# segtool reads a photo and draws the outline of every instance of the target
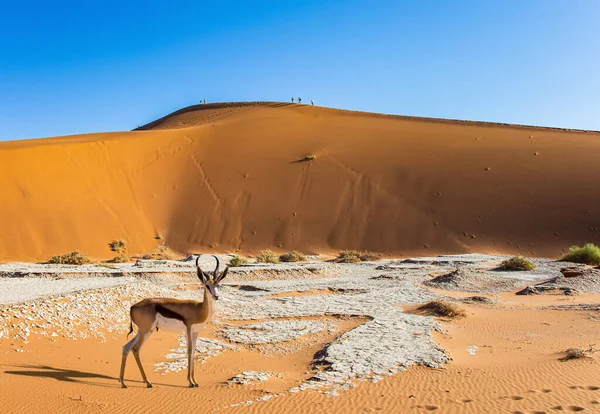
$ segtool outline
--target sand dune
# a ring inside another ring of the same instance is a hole
[[[555,256],[571,244],[600,240],[600,194],[594,181],[600,174],[600,133],[388,116],[278,103],[249,103],[193,106],[131,132],[107,133],[0,143],[0,259],[5,260],[38,260],[76,248],[100,259],[111,256],[107,242],[124,237],[133,253],[149,251],[157,245],[158,234],[175,251],[238,251],[251,254],[261,249],[331,252],[344,248],[368,249],[398,255],[483,251]],[[315,154],[315,161],[299,162],[306,154]]]

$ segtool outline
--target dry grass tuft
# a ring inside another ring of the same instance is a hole
[[[382,254],[369,251],[364,251],[360,253],[359,257],[361,261],[377,261],[381,259],[382,258]]]
[[[279,256],[279,260],[282,262],[294,262],[305,261],[306,259],[305,255],[297,251],[293,251]]]
[[[594,345],[590,345],[588,349],[586,350],[578,348],[570,348],[565,350],[560,353],[564,354],[558,359],[563,362],[571,360],[591,358],[591,355],[598,351],[594,349]]]
[[[505,260],[500,264],[499,269],[509,271],[530,271],[536,268],[535,264],[530,260],[520,256],[516,256],[509,259]]]
[[[114,240],[108,244],[109,248],[114,252],[119,253],[126,253],[127,249],[126,245],[126,241],[122,240]]]
[[[367,251],[360,252],[355,250],[342,250],[339,254],[336,261],[340,263],[358,263],[364,261],[376,261],[381,259],[382,255],[378,253]]]
[[[450,319],[461,318],[467,316],[466,312],[461,308],[455,304],[438,299],[427,303],[420,306],[416,308],[415,313],[423,315],[442,317]]]
[[[356,263],[361,262],[361,260],[359,256],[361,254],[357,251],[353,250],[344,250],[339,253],[339,254],[336,260],[337,262],[344,263]]]
[[[231,267],[238,267],[244,265],[248,263],[248,260],[247,260],[236,255],[230,260],[229,265]]]
[[[279,260],[277,256],[270,250],[262,250],[256,260],[257,262],[262,263],[273,263],[271,264],[279,263]]]
[[[50,258],[47,263],[52,264],[59,264],[78,265],[89,264],[90,261],[87,255],[83,254],[77,250],[72,252],[61,255],[57,255]]]
[[[107,262],[112,263],[125,263],[129,262],[129,257],[124,254],[119,254],[112,259]]]
[[[562,261],[578,263],[590,265],[600,265],[600,248],[592,243],[588,243],[581,247],[577,246],[573,246],[569,248],[569,252],[561,259]]]

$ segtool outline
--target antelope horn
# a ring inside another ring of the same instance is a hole
[[[199,264],[199,259],[201,255],[198,255],[196,261],[197,275],[200,280],[205,284],[208,279],[208,277],[207,276],[200,267]]]
[[[215,255],[213,255],[216,261],[216,267],[213,273],[214,277],[214,281],[217,281],[218,279],[218,274],[220,263],[218,257]]]

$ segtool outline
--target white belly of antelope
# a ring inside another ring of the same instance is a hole
[[[186,330],[185,324],[181,321],[177,319],[169,318],[165,317],[158,312],[156,319],[154,323],[154,328],[160,330],[169,331],[173,331],[177,332]],[[196,332],[200,332],[204,328],[205,324],[196,324],[192,326],[192,331]]]

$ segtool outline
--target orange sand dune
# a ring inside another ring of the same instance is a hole
[[[157,245],[156,234],[176,251],[238,251],[250,254],[264,248],[328,253],[343,248],[367,249],[398,255],[483,251],[555,256],[571,244],[600,240],[600,191],[595,181],[600,174],[600,133],[507,125],[388,116],[278,103],[207,104],[187,108],[132,132],[106,133],[0,143],[0,258],[4,260],[37,260],[78,248],[97,259],[112,256],[106,244],[113,239],[127,239],[131,253],[149,251]],[[315,154],[315,161],[299,162],[306,154]]]

